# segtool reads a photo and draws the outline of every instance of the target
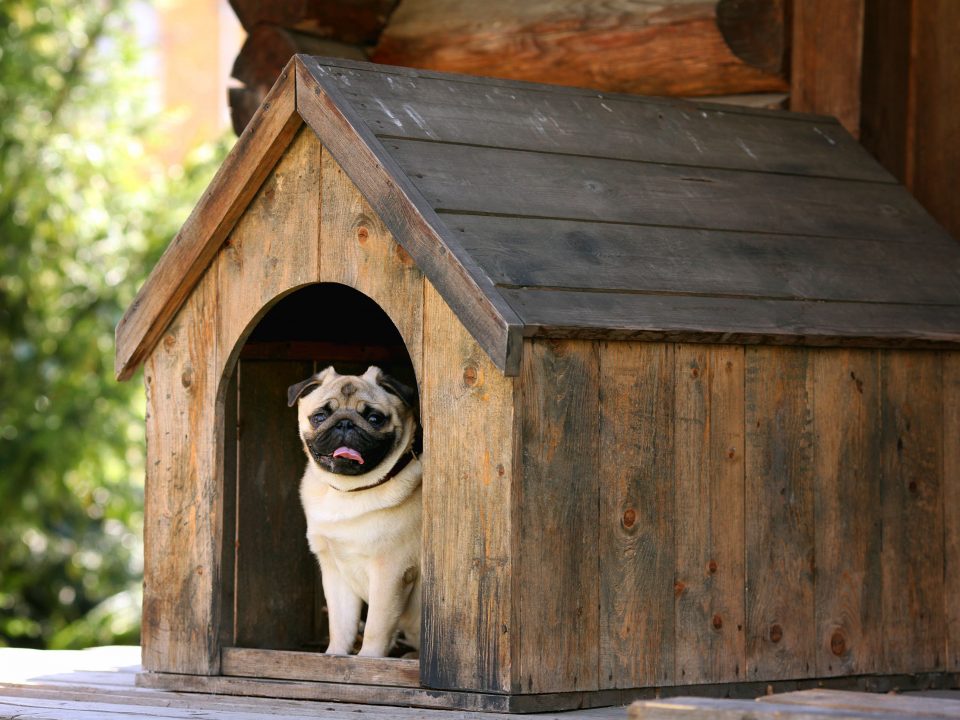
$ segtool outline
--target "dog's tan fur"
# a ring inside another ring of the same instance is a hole
[[[413,444],[416,428],[412,409],[378,383],[382,371],[373,366],[362,376],[342,376],[329,367],[316,377],[320,384],[298,400],[298,423],[309,461],[301,481],[300,493],[307,521],[307,542],[319,561],[329,614],[330,634],[329,654],[349,654],[354,644],[363,602],[369,604],[360,656],[385,656],[393,644],[397,630],[401,630],[408,645],[419,647],[420,613],[421,462],[417,459],[410,461],[396,476],[378,485]],[[375,408],[387,416],[398,440],[379,465],[360,475],[337,474],[320,467],[305,446],[314,431],[309,418],[318,408],[330,407]]]

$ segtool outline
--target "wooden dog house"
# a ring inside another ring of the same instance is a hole
[[[148,405],[142,684],[186,690],[530,712],[617,703],[658,689],[742,693],[786,682],[953,683],[960,668],[960,248],[831,118],[598,93],[297,56],[288,67],[117,328],[117,373],[123,380],[143,364]],[[423,627],[420,661],[323,657],[323,610],[296,490],[303,459],[284,388],[329,361],[352,367],[378,362],[417,381],[424,440]]]

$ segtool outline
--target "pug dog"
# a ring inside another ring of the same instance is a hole
[[[299,488],[306,519],[308,545],[319,561],[329,616],[330,641],[326,654],[349,655],[354,645],[364,601],[369,606],[359,656],[386,657],[400,630],[407,645],[419,649],[421,602],[420,569],[422,463],[414,453],[416,430],[414,391],[372,366],[362,375],[339,375],[332,366],[288,389],[288,405],[298,404],[299,432],[308,461]]]

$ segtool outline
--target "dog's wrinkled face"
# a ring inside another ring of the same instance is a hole
[[[323,470],[340,475],[363,475],[374,470],[396,449],[408,447],[412,439],[415,423],[412,410],[413,391],[382,372],[379,368],[372,366],[361,376],[340,375],[331,367],[288,389],[288,401],[291,406],[299,400],[298,415],[300,434],[309,458]]]

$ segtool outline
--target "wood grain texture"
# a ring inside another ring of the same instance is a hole
[[[943,460],[942,371],[940,355],[934,353],[886,351],[881,355],[881,403],[882,445],[881,449],[883,542],[881,554],[882,574],[883,649],[885,669],[892,672],[909,667],[911,671],[942,670],[944,666],[945,639],[944,596],[943,500],[942,464]]]
[[[450,229],[459,234],[463,246],[487,272],[495,284],[504,288],[544,287],[557,289],[713,295],[744,298],[904,303],[941,303],[946,298],[960,298],[960,276],[936,248],[901,242],[882,243],[870,240],[844,240],[784,235],[777,235],[525,218],[445,214],[444,220]],[[916,275],[902,270],[917,261],[929,268],[920,284]]]
[[[371,58],[375,62],[506,78],[530,80],[649,95],[703,95],[783,89],[786,84],[779,70],[761,69],[734,55],[717,26],[715,2],[638,3],[616,0],[598,5],[581,0],[514,3],[503,0],[490,0],[481,6],[452,0],[404,0],[390,20]],[[778,32],[764,15],[753,15],[748,19],[757,35]]]
[[[517,539],[515,592],[519,593],[519,640],[515,692],[536,693],[598,689],[599,574],[598,509],[600,459],[598,455],[599,382],[598,353],[593,343],[578,341],[537,341],[525,346],[520,390],[517,438],[520,464],[514,501]]]
[[[943,415],[944,421],[943,480],[943,493],[945,544],[944,596],[945,600],[947,648],[946,657],[946,669],[960,672],[960,604],[957,600],[960,596],[960,353],[946,353],[942,355],[943,369]]]
[[[148,357],[145,369],[147,400],[147,470],[144,507],[144,587],[141,637],[144,667],[148,670],[212,675],[219,670],[218,632],[220,628],[220,576],[221,501],[217,470],[219,459],[213,430],[222,419],[217,413],[218,351],[215,334],[218,300],[215,274],[207,274],[195,288],[154,351]]]
[[[418,378],[422,382],[422,360],[423,276],[407,252],[396,241],[357,188],[329,152],[324,148],[322,155],[322,217],[320,231],[320,279],[324,282],[336,282],[350,286],[373,299],[387,314],[402,336]]]
[[[276,2],[264,3],[257,0],[230,0],[230,4],[244,28],[249,32],[259,25],[268,24],[290,28],[319,37],[330,38],[343,42],[361,45],[375,42],[398,0],[353,0],[349,2],[331,3],[324,0],[297,0],[293,2]]]
[[[526,334],[536,336],[673,341],[786,345],[883,347],[957,347],[960,343],[960,305],[926,306],[864,303],[833,303],[669,294],[594,293],[547,288],[503,288],[502,293],[524,321]]]
[[[336,89],[326,78],[328,71],[312,58],[297,55],[298,111],[370,203],[374,210],[415,262],[498,366],[509,376],[519,373],[521,345],[519,321],[479,267],[465,254],[454,237],[442,231],[443,226],[418,192],[354,111],[340,98]]]
[[[884,671],[882,646],[883,624],[881,601],[882,580],[881,551],[884,537],[880,509],[881,486],[880,379],[879,353],[875,351],[811,350],[814,383],[815,501],[816,581],[816,675],[821,676],[866,674]]]
[[[744,586],[745,582],[744,553],[745,520],[744,507],[744,352],[742,347],[678,344],[675,351],[675,410],[674,445],[675,449],[676,633],[676,684],[740,681],[746,676]]]
[[[674,684],[674,581],[675,577],[673,512],[674,508],[674,354],[672,344],[597,343],[600,354],[600,418],[598,455],[600,520],[600,687],[609,688]],[[582,398],[577,403],[584,414],[592,413],[592,405]]]
[[[299,496],[299,482],[306,461],[297,431],[297,409],[287,407],[286,392],[289,386],[311,375],[313,362],[274,360],[270,361],[241,361],[239,373],[239,400],[237,421],[240,429],[237,486],[235,625],[234,645],[247,648],[298,649],[321,645],[326,632],[322,618],[315,617],[315,582],[317,563],[306,542],[306,524]]]
[[[222,652],[222,675],[297,680],[314,680],[324,682],[338,682],[395,687],[419,687],[419,664],[417,660],[393,658],[370,658],[354,656],[332,656],[314,652],[298,652],[225,647]]]
[[[221,325],[219,341],[224,353],[224,373],[238,357],[244,340],[276,301],[295,289],[319,281],[320,191],[320,159],[321,147],[312,132],[305,128],[292,142],[288,150],[265,180],[227,240],[216,267],[221,295]]]
[[[180,231],[170,244],[116,328],[116,373],[119,380],[128,379],[158,341],[167,326],[209,265],[224,240],[290,142],[302,122],[296,111],[294,73],[291,66],[282,73],[275,87],[238,141]]]
[[[946,247],[952,241],[902,187],[881,183],[646,163],[387,138],[382,144],[412,181],[431,207],[440,213],[475,213],[750,232],[934,244]]]
[[[748,679],[808,676],[815,672],[814,541],[814,449],[812,363],[806,350],[761,347],[745,349],[745,482],[746,644]]]
[[[221,459],[222,467],[222,488],[221,501],[222,505],[221,572],[220,586],[214,590],[220,594],[220,616],[219,645],[232,645],[236,636],[236,606],[237,514],[238,499],[237,493],[238,442],[239,438],[238,415],[238,367],[234,367],[227,380],[223,400],[223,429]]]
[[[424,284],[424,350],[421,401],[424,435],[423,619],[421,653],[421,683],[428,688],[510,692],[515,671],[512,649],[519,644],[521,629],[517,615],[514,579],[518,561],[513,548],[516,461],[514,453],[515,380],[502,375],[429,282]]]
[[[397,69],[334,61],[328,76],[378,137],[394,137],[630,160],[891,182],[892,178],[831,118],[750,110],[707,102],[601,93],[572,92],[569,88],[523,83],[478,84],[478,78],[468,76],[402,73]]]
[[[792,4],[791,109],[807,112],[815,112],[835,116],[853,136],[858,137],[860,128],[860,91],[863,44],[863,24],[865,0],[805,0]]]

